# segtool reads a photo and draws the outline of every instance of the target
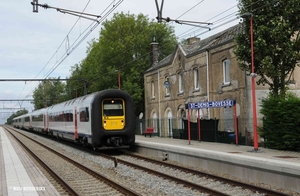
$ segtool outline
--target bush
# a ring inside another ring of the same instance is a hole
[[[259,127],[259,135],[265,139],[265,143],[266,147],[275,149],[286,150],[291,150],[295,151],[300,150],[300,98],[293,94],[289,93],[285,97],[275,96],[270,96],[267,98],[262,100],[262,108],[260,112],[264,115],[263,127]]]

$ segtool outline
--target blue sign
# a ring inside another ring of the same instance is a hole
[[[225,100],[221,101],[214,101],[206,102],[190,103],[189,102],[188,107],[189,109],[193,109],[210,108],[227,107],[231,107],[234,106],[234,101],[232,100]]]

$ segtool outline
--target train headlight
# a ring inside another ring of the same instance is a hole
[[[106,125],[106,121],[104,121],[104,128]]]

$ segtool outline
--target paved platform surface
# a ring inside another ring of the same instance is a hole
[[[48,195],[60,195],[48,180],[32,161],[10,134],[5,131],[1,126],[0,129],[0,169],[1,173],[0,194],[2,196],[25,196]]]
[[[191,141],[179,139],[154,137],[145,137],[137,134],[136,139],[136,145],[140,147],[139,152],[154,157],[162,155],[162,151],[168,153],[168,160],[175,161],[187,165],[195,167],[199,167],[211,171],[218,172],[254,182],[264,183],[279,188],[285,188],[300,193],[300,152],[284,151],[270,149],[259,147],[257,151],[254,151],[254,147],[220,143],[208,142]]]
[[[146,142],[156,143],[160,145],[165,146],[181,147],[181,148],[198,150],[210,152],[217,152],[229,154],[233,154],[239,156],[239,155],[246,156],[250,158],[256,158],[263,159],[272,160],[288,164],[299,166],[300,170],[300,152],[284,151],[269,149],[261,147],[258,148],[258,151],[254,151],[254,147],[231,144],[218,143],[212,142],[195,141],[191,140],[190,142],[187,140],[168,138],[163,138],[155,136],[150,137],[148,136],[146,137],[138,135],[136,137],[136,143],[148,143]]]

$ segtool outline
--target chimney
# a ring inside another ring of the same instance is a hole
[[[152,67],[155,63],[159,62],[158,61],[158,44],[159,43],[155,42],[155,38],[154,38],[152,43],[150,44],[151,46],[151,55],[150,55],[151,57],[150,58]]]
[[[200,40],[201,39],[196,37],[192,37],[187,39],[187,44],[190,45],[191,45],[195,42],[199,42]]]

